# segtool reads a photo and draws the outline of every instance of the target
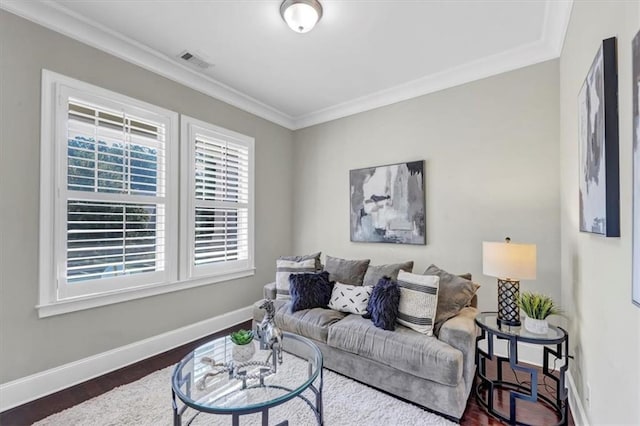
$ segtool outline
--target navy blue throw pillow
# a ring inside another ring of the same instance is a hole
[[[318,273],[305,273],[291,274],[289,277],[289,289],[291,297],[291,312],[295,312],[300,310],[321,307],[326,308],[330,300],[332,292],[332,284],[329,280],[329,273],[325,271]]]
[[[370,318],[375,326],[382,329],[391,331],[395,330],[395,326],[398,313],[400,297],[400,289],[397,283],[387,276],[381,278],[373,290],[369,301],[365,318]]]

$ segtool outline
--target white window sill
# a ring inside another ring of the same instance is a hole
[[[196,287],[242,278],[255,275],[255,268],[253,268],[230,272],[220,275],[193,279],[189,280],[157,285],[146,287],[140,287],[76,298],[40,304],[36,308],[38,311],[39,318],[47,317],[118,303],[153,296]]]

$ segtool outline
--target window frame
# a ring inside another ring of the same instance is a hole
[[[223,277],[255,270],[255,259],[254,252],[255,242],[254,238],[255,180],[255,139],[231,130],[182,114],[180,135],[181,141],[181,226],[180,230],[181,240],[180,279],[185,280],[196,279],[204,277]],[[211,137],[221,139],[248,148],[248,199],[246,205],[248,212],[248,257],[246,261],[225,262],[224,264],[195,267],[193,247],[195,239],[195,210],[196,206],[195,187],[195,138],[196,130]]]
[[[151,104],[47,70],[43,68],[41,91],[40,201],[39,224],[39,300],[36,308],[41,318],[190,288],[255,275],[253,250],[254,238],[253,168],[254,160],[252,147],[250,177],[250,262],[246,268],[222,271],[204,276],[191,276],[185,271],[184,217],[184,206],[178,206],[186,194],[184,190],[186,172],[179,157],[186,144],[180,137],[180,115],[176,112]],[[67,155],[66,117],[68,108],[63,99],[62,88],[71,88],[82,93],[83,97],[94,96],[100,99],[127,105],[130,110],[139,109],[163,116],[167,120],[165,148],[166,162],[165,211],[165,269],[162,278],[142,283],[133,276],[119,276],[121,281],[138,281],[129,286],[96,293],[89,292],[64,298],[59,297],[58,287],[61,271],[60,262],[66,262],[67,197],[61,198],[61,184],[66,191]],[[253,139],[246,136],[219,128],[238,137]]]

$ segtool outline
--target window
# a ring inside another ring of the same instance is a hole
[[[182,171],[188,170],[189,176],[183,180],[183,208],[182,215],[185,219],[183,229],[185,249],[184,268],[188,278],[253,268],[253,159],[254,139],[186,116],[182,116]]]
[[[47,316],[253,274],[252,226],[253,222],[252,173],[253,139],[185,117],[184,121],[192,139],[179,140],[177,113],[44,70],[43,74],[41,170],[40,316]],[[180,142],[189,159],[179,163]]]

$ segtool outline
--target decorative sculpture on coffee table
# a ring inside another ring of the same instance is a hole
[[[260,341],[260,349],[271,349],[272,351],[269,357],[273,357],[272,361],[274,369],[276,368],[276,356],[277,358],[277,363],[282,364],[283,360],[282,355],[282,342],[283,334],[281,329],[276,326],[274,321],[275,313],[275,308],[271,299],[266,299],[260,304],[259,309],[264,309],[266,312],[264,317],[260,324],[257,325],[256,329],[256,333]]]

